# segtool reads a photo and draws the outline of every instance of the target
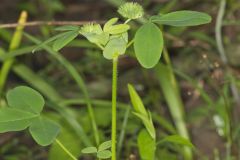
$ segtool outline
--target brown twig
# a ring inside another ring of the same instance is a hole
[[[65,25],[82,25],[88,23],[90,23],[90,21],[34,21],[30,22],[26,22],[25,25],[27,27],[35,26],[48,25],[58,26]],[[18,26],[20,24],[16,23],[10,23],[6,24],[0,24],[0,29],[3,28],[14,28]],[[102,23],[105,21],[97,21],[97,24],[98,23]],[[92,21],[92,22],[96,22],[96,21]]]

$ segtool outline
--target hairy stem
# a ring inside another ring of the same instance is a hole
[[[55,140],[58,145],[66,152],[69,156],[70,157],[74,160],[78,160],[77,159],[65,146],[57,139]]]
[[[116,132],[117,126],[116,128],[117,123],[117,119],[116,115],[117,109],[117,69],[118,61],[118,57],[114,57],[113,60],[113,65],[112,82],[112,134],[111,132],[112,136],[111,135],[112,139],[112,149],[111,147],[112,155],[112,160],[116,160]]]

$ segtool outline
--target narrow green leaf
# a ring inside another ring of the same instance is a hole
[[[144,129],[143,131],[142,129],[138,136],[138,146],[140,154],[142,160],[153,160],[155,159],[156,143],[154,139],[152,139],[148,132]]]
[[[112,154],[111,151],[107,150],[105,150],[97,152],[97,157],[100,159],[106,159],[111,158]]]
[[[104,143],[100,144],[99,148],[98,146],[98,151],[101,151],[105,150],[109,148],[111,148],[111,140],[110,141],[102,142]]]
[[[53,42],[54,41],[59,38],[60,38],[66,34],[65,32],[63,33],[61,33],[50,38],[43,42],[38,44],[32,51],[32,53],[33,53],[41,48],[42,48],[49,43]]]
[[[172,136],[168,136],[164,138],[164,139],[159,142],[162,143],[168,142],[181,145],[189,146],[188,147],[194,148],[194,145],[187,139],[181,136],[177,135],[170,135]]]
[[[173,26],[194,26],[203,24],[210,23],[212,18],[208,14],[201,12],[184,10],[182,11],[177,11],[162,15],[160,15],[152,16],[151,19],[152,22],[157,22],[155,23],[161,24]]]
[[[45,119],[41,117],[40,117],[35,120],[34,120],[30,126],[29,130],[33,138],[39,145],[44,146],[50,145],[54,141],[56,137],[59,133],[60,129],[59,125],[52,121]]]
[[[78,30],[76,31],[77,30],[72,30],[74,31],[69,31],[64,33],[66,34],[56,40],[53,45],[53,50],[57,51],[61,49],[74,39],[78,36],[79,32],[78,34]]]
[[[85,154],[88,154],[97,153],[97,148],[95,147],[88,147],[84,148],[81,152]]]
[[[31,112],[37,114],[39,114],[42,110],[44,106],[45,102],[44,99],[41,94],[29,87],[24,86],[20,86],[10,90],[7,94],[7,101],[9,106],[14,108],[21,109],[25,111]]]
[[[81,28],[79,26],[69,25],[64,25],[66,26],[62,26],[55,28],[55,30],[60,31],[77,31]]]
[[[7,107],[0,109],[0,133],[2,133],[12,131],[20,131],[25,129],[30,125],[32,120],[38,116],[38,115],[18,109]]]
[[[130,95],[131,101],[135,111],[138,113],[143,115],[147,117],[148,115],[146,110],[140,97],[134,88],[131,84],[128,84],[128,90]]]
[[[163,36],[161,30],[154,24],[150,22],[143,25],[143,26],[139,28],[135,36],[134,41],[134,48],[136,56],[140,64],[145,68],[151,68],[155,66],[158,62],[161,56],[163,48]]]

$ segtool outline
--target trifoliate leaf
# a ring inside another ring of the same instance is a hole
[[[121,55],[125,53],[127,47],[126,36],[127,33],[126,33],[124,34],[123,34],[119,36],[115,36],[111,37],[109,41],[103,51],[103,56],[107,59],[113,59],[115,55],[116,56]]]

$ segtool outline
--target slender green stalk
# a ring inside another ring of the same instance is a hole
[[[70,157],[74,160],[78,160],[65,146],[57,139],[55,140],[58,145],[66,152],[69,156]]]
[[[222,29],[224,16],[226,8],[227,1],[225,0],[221,0],[219,9],[216,22],[215,29],[215,36],[217,44],[217,48],[220,54],[221,59],[226,67],[226,75],[230,80],[230,88],[235,101],[239,106],[240,102],[240,97],[239,92],[234,79],[232,75],[232,72],[228,66],[228,59],[226,55],[222,38]],[[227,130],[226,137],[227,135],[226,150],[226,159],[229,160],[231,159],[232,138],[231,131],[231,121],[229,117],[230,117],[230,110],[227,114],[228,121],[228,124],[226,124]],[[229,110],[229,106],[228,108],[226,104],[226,109]]]
[[[19,47],[22,38],[22,34],[24,27],[24,25],[27,19],[27,13],[28,12],[25,11],[21,12],[19,20],[18,19],[18,24],[19,24],[15,31],[9,47],[9,51],[11,51]],[[0,95],[2,95],[2,92],[6,82],[7,77],[13,63],[14,63],[14,59],[13,58],[5,61],[4,62],[1,69],[0,74]]]
[[[220,54],[221,58],[224,63],[225,64],[229,63],[228,62],[222,41],[222,36],[221,32],[222,26],[222,22],[225,11],[226,4],[226,0],[221,0],[219,11],[217,17],[215,29],[215,35],[217,44],[217,48]]]
[[[117,56],[113,58],[113,65],[112,82],[112,137],[111,135],[112,139],[112,149],[111,147],[112,155],[112,160],[116,160],[116,139],[117,119],[116,115],[117,109],[117,68],[118,62],[118,58]]]
[[[226,67],[228,64],[228,59],[225,51],[223,42],[222,37],[222,29],[224,16],[226,8],[226,0],[221,0],[220,5],[220,6],[217,17],[216,21],[215,30],[215,35],[217,46],[218,51],[220,55],[220,57]],[[228,68],[227,67],[226,73],[227,77],[231,80],[230,87],[234,98],[238,105],[239,103],[240,105],[240,97],[239,92],[236,85],[230,69]]]

